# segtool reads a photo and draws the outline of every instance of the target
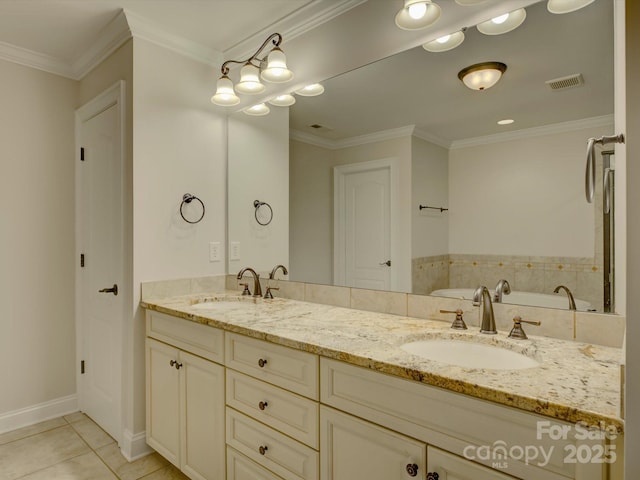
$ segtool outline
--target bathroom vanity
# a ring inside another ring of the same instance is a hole
[[[277,298],[268,300],[234,294],[194,295],[144,300],[142,306],[146,308],[147,438],[148,444],[193,479],[345,480],[356,479],[455,479],[600,480],[622,478],[623,422],[619,417],[620,399],[619,349],[540,337],[523,340],[508,339],[504,331],[495,336],[480,335],[475,328],[457,333],[446,323]],[[435,361],[404,351],[405,344],[424,340],[467,342],[470,348],[479,343],[535,360],[536,367],[512,369],[507,365],[486,369],[455,366],[455,360]]]

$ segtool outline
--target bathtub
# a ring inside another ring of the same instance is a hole
[[[522,291],[512,291],[511,294],[503,294],[502,303],[549,308],[568,309],[569,305],[568,298],[564,293],[560,294],[546,294]],[[458,298],[469,300],[473,299],[474,288],[455,288],[453,289],[442,289],[431,292],[430,295],[443,297]],[[592,310],[592,305],[588,302],[574,298],[577,310],[586,311]],[[493,290],[489,291],[493,294]]]

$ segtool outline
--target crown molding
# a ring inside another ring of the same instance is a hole
[[[602,127],[614,124],[614,114],[600,116],[571,121],[563,122],[507,132],[503,133],[457,140],[451,142],[450,149],[458,149],[491,144],[546,135],[562,133],[595,127]]]
[[[430,133],[423,129],[415,128],[413,135],[414,136],[436,145],[440,146],[447,149],[451,147],[451,141]]]
[[[290,139],[295,140],[333,150],[335,150],[389,140],[399,138],[412,136],[415,129],[414,125],[401,127],[347,138],[339,140],[326,139],[309,133],[295,130],[290,130]]]
[[[289,41],[367,1],[368,0],[341,0],[336,4],[326,7],[323,0],[313,0],[313,1],[295,11],[279,21],[275,22],[232,46],[223,52],[225,58],[243,58],[251,56],[255,50],[255,46],[261,44],[266,36],[276,31],[280,32]]]
[[[309,133],[291,129],[289,133],[289,139],[332,150],[339,148],[340,147],[336,147],[336,141],[323,138]]]
[[[66,62],[56,57],[13,45],[5,42],[0,42],[0,59],[61,76],[69,78],[74,78],[72,67]]]

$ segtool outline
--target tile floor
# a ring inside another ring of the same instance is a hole
[[[76,413],[9,432],[0,435],[0,480],[131,480],[189,480],[183,474],[156,453],[149,455],[130,463],[122,456],[118,447],[114,440],[84,414]]]

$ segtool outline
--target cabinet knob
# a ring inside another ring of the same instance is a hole
[[[438,480],[439,478],[439,474],[435,472],[428,472],[427,475],[426,480]]]
[[[260,401],[259,404],[259,409],[264,411],[268,404],[267,402]]]
[[[413,477],[417,476],[418,470],[418,465],[416,464],[407,464],[406,466],[406,470],[409,475],[409,476]]]
[[[175,360],[171,360],[170,362],[170,366],[174,367],[178,370],[184,365]]]
[[[268,447],[266,446],[260,446],[259,448],[259,452],[261,455],[265,455],[265,454],[268,449]]]
[[[265,359],[259,359],[258,362],[259,367],[262,368],[267,364],[267,360]]]

